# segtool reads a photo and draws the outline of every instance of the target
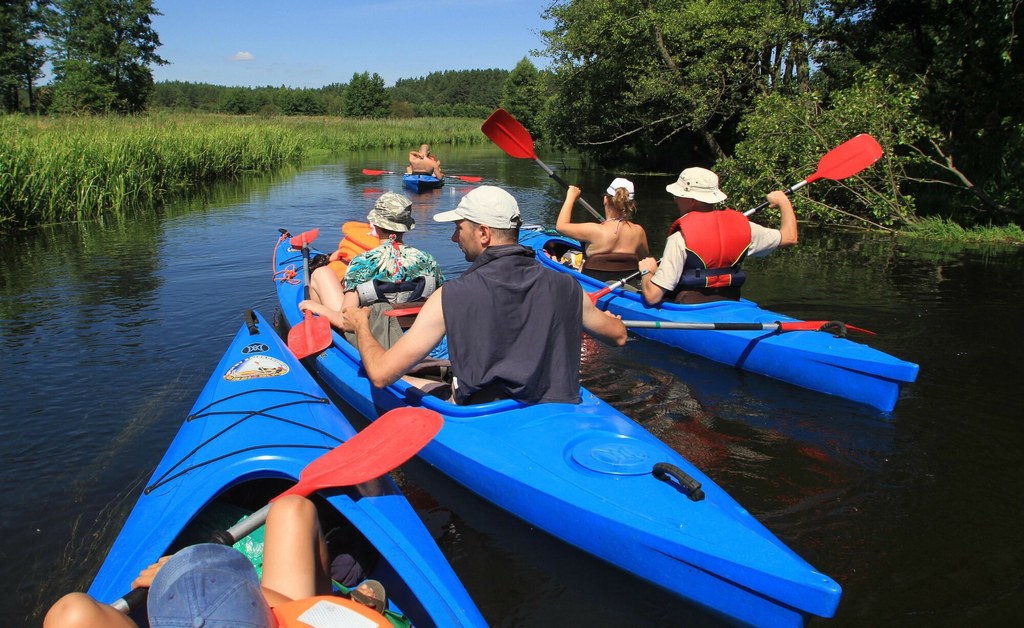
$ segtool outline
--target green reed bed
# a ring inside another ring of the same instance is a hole
[[[440,144],[479,142],[487,140],[479,130],[479,121],[464,119],[370,121],[329,118],[265,118],[206,115],[161,115],[137,118],[35,118],[19,116],[0,117],[0,231],[47,223],[93,220],[107,213],[121,213],[133,208],[152,206],[200,183],[235,177],[244,172],[268,172],[287,162],[296,162],[309,152],[336,153],[360,148],[414,146],[424,141]]]

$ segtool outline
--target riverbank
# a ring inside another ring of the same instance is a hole
[[[51,118],[19,116],[0,116],[0,233],[45,224],[92,220],[143,206],[159,204],[201,183],[234,178],[245,172],[269,172],[288,162],[297,162],[307,156],[339,154],[346,151],[370,148],[414,147],[424,142],[440,145],[484,143],[489,140],[480,132],[478,120],[458,118],[428,118],[405,120],[362,120],[327,117],[264,117],[205,114],[166,114],[133,118],[117,117]]]

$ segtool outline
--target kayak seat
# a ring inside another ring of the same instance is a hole
[[[581,270],[583,274],[603,282],[610,282],[617,281],[636,273],[639,269],[638,260],[635,254],[621,253],[602,253],[587,257],[582,264]]]

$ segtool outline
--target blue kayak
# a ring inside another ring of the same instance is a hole
[[[895,357],[866,345],[825,332],[813,331],[778,332],[761,330],[633,328],[631,332],[648,339],[657,341],[712,360],[820,392],[867,404],[886,413],[894,409],[902,386],[916,381],[919,365]],[[598,307],[628,320],[670,323],[756,323],[798,322],[794,318],[763,309],[747,299],[690,305],[666,303],[650,307],[636,291],[615,289],[597,302]],[[589,294],[605,288],[605,283],[576,271],[556,261],[567,249],[580,249],[579,243],[575,240],[539,231],[522,230],[520,236],[520,243],[536,250],[538,260],[549,268],[572,274]],[[556,257],[552,260],[544,251]]]
[[[254,312],[236,335],[144,489],[88,591],[96,599],[110,603],[128,592],[132,581],[144,567],[190,543],[209,541],[210,532],[227,528],[291,486],[309,463],[357,433],[264,319]],[[413,508],[387,475],[376,481],[326,492],[318,506],[324,532],[337,531],[364,555],[368,576],[384,583],[392,610],[403,613],[417,626],[483,626],[487,624]]]
[[[415,174],[403,174],[403,185],[412,191],[421,192],[442,187],[444,183],[444,178],[439,179],[431,175]]]
[[[441,432],[419,453],[421,459],[486,500],[567,543],[718,614],[756,625],[801,626],[807,616],[832,617],[841,598],[841,586],[799,557],[701,471],[645,429],[583,388],[581,404],[548,404],[526,405],[510,400],[461,407],[428,395],[401,380],[385,388],[376,388],[366,379],[357,351],[335,332],[333,344],[311,360],[324,383],[370,421],[396,407],[419,406],[439,412],[446,420]],[[302,298],[302,284],[279,280],[277,290],[284,324],[295,325],[303,319],[297,305]],[[278,242],[274,261],[281,272],[302,263],[286,237]]]

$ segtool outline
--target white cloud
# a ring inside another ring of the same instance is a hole
[[[240,51],[228,57],[227,59],[229,62],[244,61],[250,61],[254,59],[254,55],[252,53],[245,51]]]

